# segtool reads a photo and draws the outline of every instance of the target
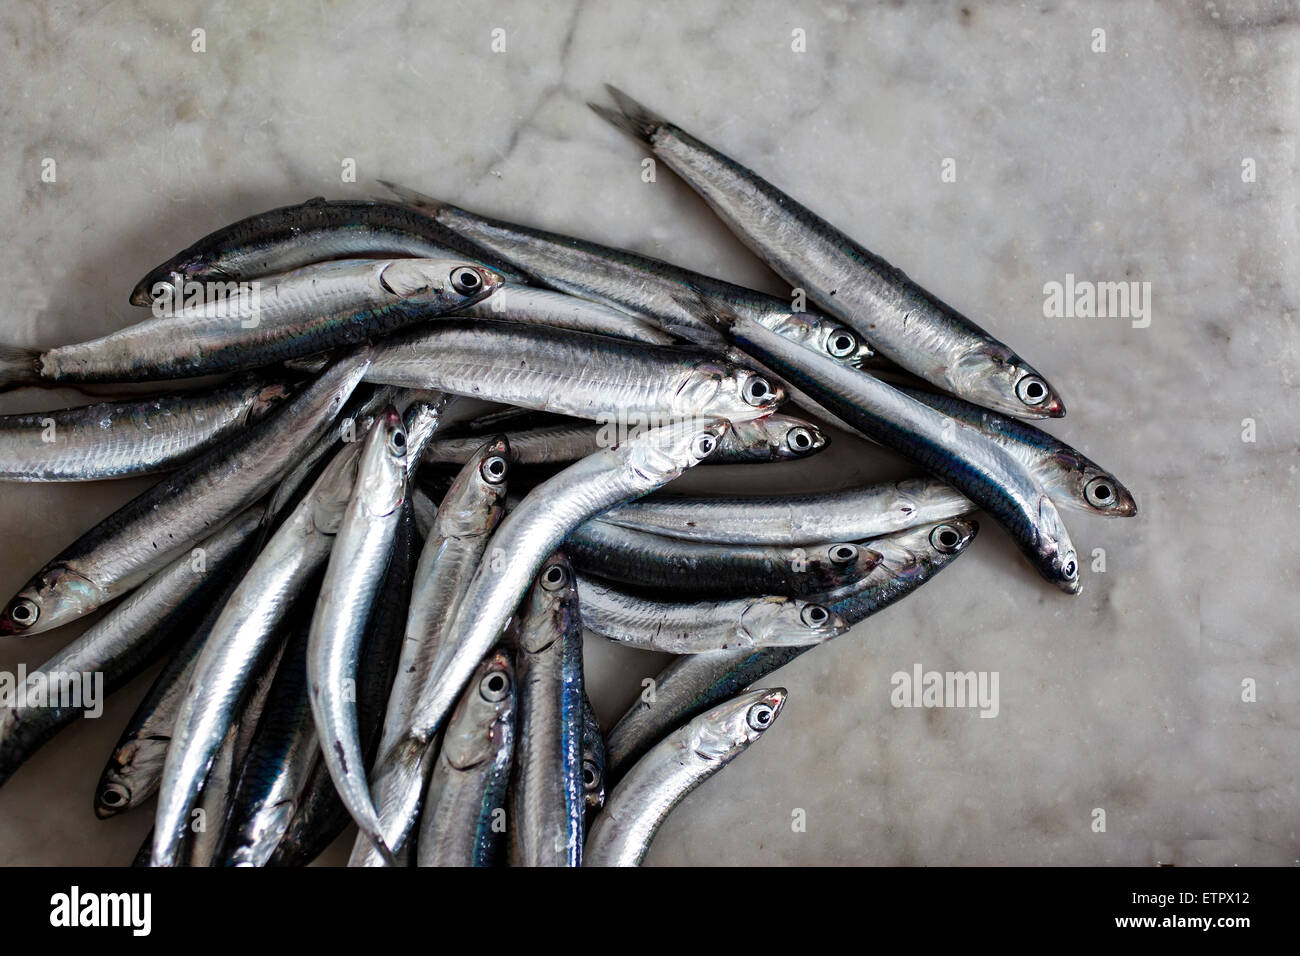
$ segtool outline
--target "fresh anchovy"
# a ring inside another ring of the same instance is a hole
[[[201,556],[187,554],[172,562],[50,659],[29,674],[24,686],[29,693],[38,687],[45,688],[39,701],[15,699],[0,710],[0,783],[4,782],[27,758],[63,728],[75,722],[142,671],[158,653],[178,641],[200,614],[203,604],[219,591],[226,571],[257,526],[261,509],[254,507],[200,544]],[[103,681],[97,688],[91,681]]]
[[[532,280],[565,293],[602,302],[644,318],[699,345],[716,348],[723,343],[688,303],[692,292],[712,296],[784,336],[851,365],[858,365],[875,355],[871,347],[853,330],[821,313],[795,310],[792,302],[751,290],[646,256],[555,233],[551,233],[481,216],[391,183],[384,183],[397,197],[526,272]]]
[[[207,391],[174,393],[130,401],[107,402],[46,412],[0,416],[0,480],[34,482],[87,481],[152,474],[178,466],[252,424],[291,394],[286,381],[248,377]]]
[[[1108,517],[1129,517],[1137,514],[1137,504],[1131,493],[1111,474],[1070,446],[1032,425],[982,408],[946,394],[942,395],[920,389],[898,386],[900,391],[958,421],[974,427],[1007,450],[1026,466],[1058,506]]]
[[[670,730],[758,681],[813,647],[806,646],[739,650],[679,657],[654,679],[654,694],[643,694],[607,735],[607,777],[613,782]],[[911,594],[964,552],[977,532],[978,524],[971,518],[953,518],[943,523],[913,528],[873,540],[869,546],[882,557],[876,569],[828,606],[852,625]]]
[[[253,687],[220,747],[191,816],[184,851],[185,866],[208,867],[220,865],[220,850],[224,841],[238,782],[239,770],[246,758],[269,696],[284,650],[282,642],[254,682]]]
[[[882,557],[867,543],[842,542],[795,547],[725,544],[686,540],[622,527],[594,518],[571,533],[565,541],[565,551],[581,571],[609,581],[689,597],[738,597],[766,594],[802,597],[824,593],[860,581],[878,565]]]
[[[263,495],[323,435],[364,372],[369,357],[363,352],[343,359],[295,397],[232,440],[215,447],[123,506],[64,550],[40,571],[9,603],[0,622],[0,634],[37,634],[89,613],[137,585]]]
[[[509,861],[512,866],[581,866],[586,794],[583,784],[583,623],[575,577],[567,559],[558,551],[545,562],[519,611],[515,656],[518,686],[519,740],[510,787]]]
[[[352,492],[359,449],[354,444],[341,450],[307,495],[267,543],[225,605],[197,663],[169,745],[156,817],[153,866],[173,865],[188,811],[199,793],[224,735],[246,694],[257,665],[269,651],[281,622],[305,587],[326,562]]]
[[[495,650],[482,661],[460,698],[451,718],[429,783],[417,843],[418,866],[490,866],[498,861],[512,755],[515,741],[516,682],[508,654]]]
[[[691,417],[724,417],[730,420],[747,420],[771,413],[783,395],[763,377],[695,349],[649,345],[567,330],[485,321],[446,320],[420,330],[392,336],[377,347],[367,380],[377,383],[431,389],[584,418],[643,425]]]
[[[412,594],[412,580],[420,545],[411,509],[407,509],[398,528],[393,559],[383,589],[385,597],[374,614],[366,638],[358,670],[357,693],[360,732],[367,768],[372,765],[379,740],[381,721],[399,657],[407,611]],[[272,850],[267,866],[302,866],[311,862],[339,837],[351,822],[350,814],[339,798],[332,779],[317,746],[314,760],[305,785],[299,793],[283,836]]]
[[[583,702],[582,756],[582,781],[586,811],[589,817],[603,807],[606,796],[606,749],[604,737],[596,714],[584,689]]]
[[[311,627],[308,654],[309,695],[324,758],[344,802],[361,829],[384,852],[378,816],[370,797],[358,725],[358,717],[353,688],[364,635],[388,566],[405,497],[407,434],[397,410],[390,407],[375,423],[360,453],[355,487],[334,542]]]
[[[95,340],[40,352],[29,350],[27,368],[0,360],[0,389],[14,385],[165,380],[199,376],[267,365],[364,341],[448,313],[490,295],[503,281],[497,273],[456,260],[347,260],[316,265],[281,275],[228,296],[186,305],[173,311],[156,307],[152,318]]]
[[[707,464],[759,463],[794,460],[809,456],[824,448],[829,440],[819,427],[808,421],[781,414],[772,414],[758,419],[734,423]],[[550,464],[575,461],[613,443],[610,426],[579,421],[569,421],[518,431],[504,432],[520,465]],[[422,459],[431,464],[462,463],[481,445],[482,438],[469,436],[458,438],[442,438],[430,443]]]
[[[812,301],[865,336],[885,357],[932,384],[981,405],[1019,417],[1061,417],[1066,413],[1062,402],[1044,378],[1004,344],[881,259],[751,171],[672,124],[613,87],[607,87],[617,106],[616,111],[592,104],[593,110],[653,152],[703,197],[730,229],[787,281],[806,290]]]
[[[133,305],[149,306],[157,296],[183,283],[246,281],[333,259],[414,257],[421,258],[464,258],[481,261],[488,255],[456,234],[407,207],[385,202],[348,200],[328,201],[318,196],[306,202],[259,213],[216,230],[150,271],[135,287],[129,299]]]
[[[293,627],[246,758],[242,761],[221,861],[231,866],[264,866],[282,837],[317,758],[317,738],[307,693],[306,654],[310,615],[295,612],[300,619]]]
[[[579,584],[584,626],[595,633],[635,649],[677,654],[694,654],[742,648],[810,645],[824,642],[846,631],[849,624],[822,605],[801,599],[778,596],[699,600],[692,602],[669,602],[620,592],[589,578],[579,577]]]
[[[861,540],[971,512],[976,506],[943,482],[927,479],[908,479],[831,492],[758,496],[682,497],[652,499],[612,509],[599,517],[607,523],[687,540],[752,545],[794,546]]]
[[[817,401],[852,424],[859,432],[909,457],[971,499],[1002,526],[1041,576],[1072,596],[1081,590],[1076,552],[1055,504],[1022,461],[986,434],[909,397],[871,375],[847,368],[790,343],[760,326],[737,315],[718,313],[718,321],[728,334],[814,397]]]
[[[687,468],[711,455],[727,426],[723,420],[704,424],[684,422],[649,430],[612,449],[606,449],[575,464],[537,486],[499,525],[443,639],[453,651],[416,711],[407,741],[426,745],[442,725],[478,661],[496,644],[542,564],[575,526],[615,504],[642,496],[674,479]],[[400,845],[419,804],[406,807],[384,831],[389,846]]]
[[[783,687],[746,692],[691,720],[651,749],[613,790],[588,835],[585,866],[639,866],[663,820],[684,797],[746,749],[771,727],[783,708],[787,693]]]
[[[398,672],[390,694],[378,753],[389,758],[382,762],[371,787],[381,823],[415,805],[437,753],[427,744],[393,748],[409,733],[415,707],[454,650],[443,642],[444,634],[502,515],[511,454],[508,443],[499,438],[486,441],[456,477],[442,504],[417,566],[407,618]],[[355,844],[349,866],[382,866],[385,861],[371,840],[362,833]]]
[[[609,336],[659,345],[671,344],[677,341],[675,337],[641,318],[592,300],[545,289],[507,282],[489,298],[459,311],[462,315],[502,321],[524,322]]]

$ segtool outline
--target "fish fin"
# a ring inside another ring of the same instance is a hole
[[[415,207],[427,212],[435,212],[448,204],[425,194],[401,185],[378,178],[378,182],[404,204]]]
[[[692,286],[688,286],[687,291],[672,294],[673,300],[700,322],[727,338],[742,318],[728,304],[717,297]],[[677,328],[670,328],[670,331],[677,332]]]
[[[40,351],[35,349],[0,345],[0,392],[18,388],[42,384],[39,368]]]
[[[303,203],[304,206],[314,206],[327,204],[328,200],[323,196],[314,196]]]
[[[616,110],[593,103],[588,103],[589,107],[600,116],[633,138],[648,145],[652,144],[654,135],[660,129],[671,125],[666,119],[651,110],[610,84],[605,84],[605,88],[615,103]]]

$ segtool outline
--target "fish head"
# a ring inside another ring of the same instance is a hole
[[[130,296],[130,303],[135,306],[150,307],[161,297],[168,296],[179,298],[178,290],[183,290],[186,283],[200,275],[207,279],[221,279],[227,276],[224,271],[214,266],[214,259],[209,253],[183,254],[156,267],[137,283]]]
[[[783,461],[800,459],[816,453],[828,445],[829,439],[818,426],[810,422],[789,416],[776,414],[753,420],[733,422],[729,443],[744,451],[744,457],[760,461]]]
[[[1081,510],[1107,517],[1127,517],[1136,515],[1138,510],[1137,503],[1130,491],[1111,474],[1103,470],[1079,453],[1068,449],[1059,451],[1052,458],[1060,466],[1062,477],[1055,481],[1049,490],[1060,492],[1055,497]]]
[[[434,533],[446,538],[472,537],[490,533],[500,520],[507,490],[507,479],[514,457],[507,438],[502,434],[488,440],[468,458],[446,493],[435,520]]]
[[[562,636],[580,626],[577,584],[573,570],[566,556],[558,551],[551,555],[541,567],[525,601],[519,618],[520,624],[517,637],[518,649],[525,654],[539,654],[547,650]]]
[[[515,673],[510,657],[499,649],[490,653],[482,660],[464,691],[447,725],[441,748],[442,758],[455,770],[468,770],[490,761],[501,749],[502,735],[512,733],[516,695]]]
[[[739,624],[742,631],[757,646],[803,646],[817,644],[844,633],[848,625],[839,614],[820,603],[778,596],[767,596],[750,602],[741,615]]]
[[[597,761],[588,756],[583,757],[581,771],[585,806],[592,810],[597,810],[604,806],[606,795],[606,787],[604,769]]]
[[[431,303],[446,311],[469,306],[491,295],[503,285],[506,280],[500,274],[482,265],[461,261],[445,259],[412,258],[390,260],[382,268],[379,274],[380,283],[389,292],[402,299]]]
[[[136,797],[134,779],[159,780],[164,766],[170,741],[168,737],[150,736],[135,736],[115,751],[100,779],[94,798],[94,811],[98,819],[106,819],[131,809],[148,796],[147,792]]]
[[[876,352],[858,332],[826,318],[819,326],[818,345],[825,354],[845,364],[856,368],[875,357]]]
[[[713,455],[730,424],[724,419],[688,419],[644,431],[617,447],[617,451],[624,456],[631,470],[643,480],[656,487],[679,475],[687,468],[695,465]]]
[[[394,406],[390,405],[376,416],[361,452],[354,496],[371,516],[389,516],[402,505],[405,497],[407,434],[402,418]]]
[[[1000,344],[985,342],[969,350],[948,369],[951,390],[973,403],[1018,418],[1063,418],[1066,411],[1062,400],[1045,379],[1016,354]]]
[[[785,703],[787,691],[783,688],[753,690],[738,695],[692,721],[688,726],[691,730],[690,746],[697,756],[709,761],[726,761],[764,734],[777,719]]]
[[[1082,586],[1077,555],[1068,532],[1057,508],[1050,496],[1043,492],[1039,499],[1039,535],[1036,547],[1039,571],[1046,578],[1067,594],[1075,595],[1081,591]]]
[[[678,414],[722,417],[732,421],[744,421],[769,415],[776,410],[785,397],[782,389],[767,377],[756,372],[707,360],[697,364],[675,394],[675,409]]]
[[[848,582],[859,580],[866,576],[882,563],[883,556],[867,543],[839,542],[820,546],[815,549],[812,557],[830,570],[833,578],[841,581]]]
[[[104,597],[98,585],[65,565],[55,564],[43,569],[9,602],[0,618],[0,635],[30,635],[47,631],[79,618],[102,604]]]

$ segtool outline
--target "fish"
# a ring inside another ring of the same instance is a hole
[[[1077,595],[1082,590],[1077,553],[1056,505],[1023,461],[981,431],[912,398],[871,375],[841,366],[788,342],[755,323],[733,313],[717,312],[718,326],[759,354],[763,360],[865,435],[919,463],[935,477],[949,484],[990,515],[1008,534],[1040,576],[1066,594]]]
[[[187,815],[198,796],[226,732],[248,692],[254,672],[274,646],[278,630],[300,595],[325,565],[352,493],[360,450],[356,443],[344,447],[317,480],[312,488],[266,544],[224,606],[199,657],[175,723],[165,764],[156,816],[152,866],[175,866]]]
[[[354,691],[358,661],[368,620],[373,612],[391,555],[406,493],[407,432],[397,411],[391,405],[376,421],[360,451],[354,488],[332,547],[311,626],[308,649],[309,698],[324,758],[345,805],[364,833],[375,842],[382,855],[388,848],[383,842],[378,816],[370,797],[359,731]]]
[[[97,339],[44,350],[0,350],[0,389],[33,385],[171,380],[254,368],[353,345],[456,310],[491,295],[504,281],[498,273],[461,261],[437,259],[397,259],[393,260],[343,260],[304,267],[230,292],[186,301],[174,308],[168,303],[156,304],[150,318]]]
[[[689,304],[690,293],[699,292],[715,298],[777,332],[854,367],[871,361],[876,354],[868,342],[846,325],[795,302],[771,296],[636,253],[481,216],[391,182],[379,181],[399,199],[522,270],[530,281],[570,295],[598,301],[653,322],[663,330],[709,349],[726,346]]]
[[[1066,408],[1058,392],[1026,361],[979,326],[751,170],[679,128],[614,87],[606,86],[616,108],[589,104],[596,113],[654,154],[699,194],[737,237],[793,286],[807,291],[808,299],[864,336],[880,354],[905,370],[942,389],[974,403],[1015,417],[1064,417]]]
[[[492,866],[500,860],[505,826],[507,789],[516,734],[517,686],[510,657],[505,651],[495,650],[482,661],[463,692],[449,720],[443,743],[431,776],[420,819],[416,858],[418,866]]]
[[[326,431],[364,373],[369,359],[367,349],[342,358],[304,390],[237,436],[209,450],[127,503],[63,550],[40,570],[8,603],[0,619],[0,634],[29,635],[45,632],[91,612],[127,592],[235,516],[268,491]]]
[[[823,605],[806,600],[773,595],[678,602],[645,597],[620,591],[581,574],[578,579],[584,626],[595,633],[630,648],[676,654],[694,654],[747,648],[812,645],[834,638],[848,629],[848,623]]]
[[[270,376],[247,376],[211,389],[151,396],[129,401],[113,401],[40,412],[0,416],[0,481],[37,482],[92,481],[155,474],[181,465],[251,425],[292,395],[293,383]]]
[[[817,645],[732,650],[714,653],[679,656],[652,680],[653,694],[643,693],[606,736],[606,781],[614,783],[665,734],[718,703],[744,690]],[[870,545],[882,559],[862,581],[820,598],[849,624],[856,624],[907,596],[934,577],[968,549],[979,529],[977,520],[961,517],[901,531],[873,540]]]
[[[520,609],[516,631],[515,669],[518,688],[518,741],[509,791],[509,863],[513,866],[581,866],[587,794],[583,784],[584,683],[582,646],[584,621],[574,572],[563,552],[556,552],[543,564]]]
[[[565,538],[565,550],[581,572],[615,583],[669,593],[675,598],[718,597],[741,597],[762,594],[806,597],[849,585],[868,575],[882,561],[879,553],[872,550],[869,542],[841,542],[792,547],[730,544],[685,540],[613,525],[598,518],[585,523]]]
[[[585,800],[587,823],[593,815],[603,807],[606,796],[606,749],[604,737],[595,711],[584,688],[583,699],[582,763],[582,782]]]
[[[1138,513],[1137,503],[1133,495],[1115,476],[1067,444],[1029,423],[984,409],[955,397],[912,387],[898,386],[904,394],[982,432],[1021,461],[1058,506],[1075,511],[1107,517],[1131,517]]]
[[[675,336],[638,317],[600,302],[550,290],[507,281],[489,298],[459,310],[460,315],[492,320],[530,323],[603,335],[660,345],[668,345],[679,341]]]
[[[474,262],[486,262],[489,254],[405,205],[379,201],[351,200],[329,201],[317,196],[304,203],[281,207],[250,216],[212,232],[151,270],[134,287],[129,299],[132,305],[149,307],[159,295],[166,295],[188,283],[247,281],[285,272],[325,260],[363,258],[385,259],[403,257],[444,259],[469,257]]]
[[[763,495],[689,496],[652,498],[611,509],[600,516],[601,522],[685,540],[729,544],[787,547],[863,540],[975,511],[974,503],[939,480],[913,478],[827,492]]]
[[[477,662],[501,639],[509,621],[545,561],[573,527],[620,502],[631,500],[664,485],[713,452],[727,427],[725,420],[675,423],[646,431],[618,446],[589,456],[535,487],[499,524],[445,634],[444,643],[454,650],[416,710],[408,734],[390,749],[390,754],[427,744],[442,727]],[[405,807],[384,830],[389,847],[399,846],[411,826],[419,804]]]
[[[178,557],[56,654],[27,675],[26,688],[44,687],[51,697],[38,703],[15,699],[0,708],[0,784],[7,780],[27,758],[64,728],[82,717],[144,670],[158,656],[177,643],[202,613],[203,604],[220,591],[230,566],[238,557],[260,521],[260,509],[254,506],[199,544],[198,554]],[[88,701],[87,690],[97,699]]]
[[[614,788],[588,834],[584,866],[640,866],[657,831],[672,809],[687,795],[747,749],[770,729],[782,712],[788,694],[784,687],[748,691],[698,716],[663,739],[644,755]]]
[[[735,422],[706,464],[743,464],[798,460],[815,454],[829,445],[829,438],[814,422],[778,413],[772,413],[761,418]],[[561,420],[553,424],[504,432],[520,465],[553,464],[574,461],[616,441],[618,436],[611,423],[601,424],[576,420]],[[476,434],[460,437],[444,437],[430,443],[423,456],[423,461],[430,464],[462,464],[483,440]]]
[[[758,418],[773,412],[784,396],[767,378],[696,349],[634,343],[588,333],[483,320],[444,320],[421,329],[389,337],[377,346],[366,379],[372,383],[429,389],[610,423],[617,431],[694,417],[722,417],[734,421]]]

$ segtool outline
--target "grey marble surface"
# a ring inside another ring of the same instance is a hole
[[[968,555],[922,591],[775,675],[791,696],[777,727],[742,759],[690,796],[665,824],[647,859],[650,864],[1293,864],[1300,853],[1300,687],[1297,682],[1297,138],[1300,20],[1293,4],[1259,2],[803,4],[780,3],[206,4],[7,4],[0,13],[4,188],[0,192],[0,341],[47,346],[104,334],[136,318],[125,298],[136,279],[162,258],[231,219],[315,195],[370,196],[374,177],[394,178],[478,210],[618,244],[775,292],[786,291],[669,172],[641,183],[641,153],[583,106],[612,81],[766,176],[1014,346],[1064,393],[1070,415],[1048,427],[1116,472],[1140,500],[1136,520],[1069,519],[1081,555],[1105,549],[1106,572],[1084,570],[1085,592],[1073,600],[1042,583],[990,521]],[[91,814],[91,792],[112,743],[153,672],[111,699],[103,717],[66,730],[0,789],[0,863],[127,864],[151,823],[149,811],[102,823]],[[0,497],[0,591],[11,593],[54,552],[144,486],[125,481],[87,486],[5,486]],[[844,437],[814,462],[689,475],[682,488],[836,487],[916,470],[901,459]],[[891,707],[891,674],[923,669],[999,672],[1000,713]],[[1151,320],[1044,317],[1044,285],[1064,278],[1151,283]],[[591,695],[607,727],[664,661],[587,639]],[[0,640],[0,670],[44,661],[70,634]],[[0,398],[3,412],[53,407],[77,394],[21,392]],[[57,182],[41,182],[43,159],[56,160]],[[506,52],[491,52],[492,29],[505,29]],[[356,160],[357,183],[340,181],[346,158]],[[206,52],[192,52],[192,29],[206,30]],[[805,30],[806,53],[792,52],[792,30]],[[1242,441],[1243,419],[1255,420],[1256,442]],[[950,157],[957,181],[940,181]]]

